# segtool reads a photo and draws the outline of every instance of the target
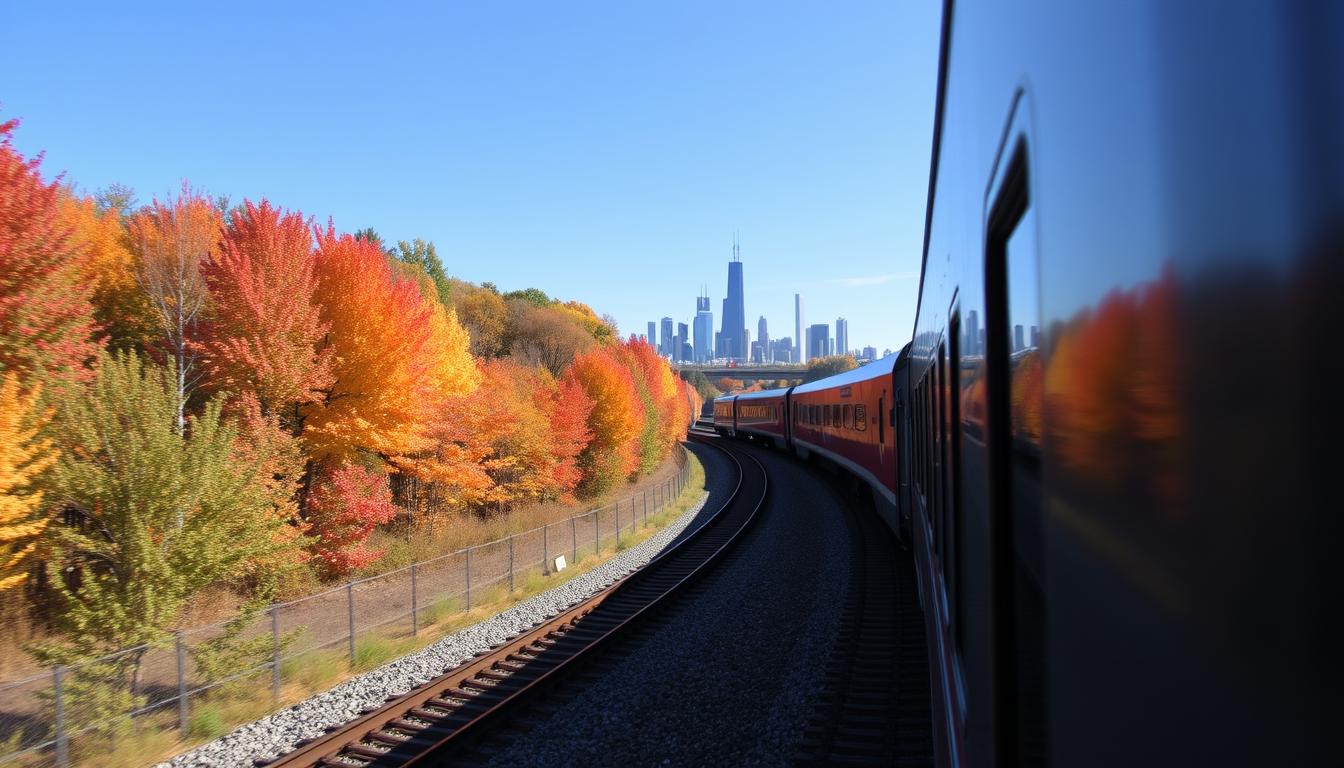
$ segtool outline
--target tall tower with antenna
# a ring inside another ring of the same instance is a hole
[[[734,234],[732,248],[732,259],[729,264],[727,291],[724,304],[718,356],[740,362],[746,362],[748,351],[746,347],[746,322],[745,317],[743,267],[740,257],[740,242],[736,232]]]

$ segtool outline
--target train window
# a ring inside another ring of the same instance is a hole
[[[1048,752],[1048,726],[1045,581],[1041,521],[1039,422],[1041,399],[1038,347],[1040,331],[1035,210],[1030,187],[1028,146],[1021,135],[1006,147],[986,230],[985,273],[987,403],[988,421],[989,514],[996,524],[991,533],[991,578],[993,582],[994,642],[997,653],[995,716],[1002,715],[1000,753],[1006,763],[1044,766]]]
[[[948,367],[948,446],[947,469],[949,536],[948,571],[948,590],[952,604],[949,616],[953,643],[959,654],[964,652],[965,607],[960,588],[962,583],[963,525],[960,501],[960,479],[961,443],[960,439],[961,365],[959,350],[961,328],[960,308],[956,306],[950,314],[947,363]]]
[[[856,404],[853,406],[854,412],[854,428],[859,431],[864,431],[867,427],[867,423],[866,406],[862,404]]]
[[[849,429],[853,428],[853,417],[852,406],[848,404],[842,405],[842,423],[844,428]]]
[[[839,404],[831,405],[832,426],[838,428],[842,426],[842,420],[841,407]]]

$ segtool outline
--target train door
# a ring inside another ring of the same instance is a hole
[[[1040,333],[1035,212],[1032,199],[1028,145],[1024,131],[1009,132],[989,194],[985,247],[985,279],[990,542],[992,581],[994,740],[998,766],[1042,766],[1048,762],[1046,616],[1040,482],[1040,366],[1038,344]]]

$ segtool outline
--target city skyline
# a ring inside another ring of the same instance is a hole
[[[676,314],[661,319],[662,332],[655,339],[652,335],[647,340],[662,354],[680,362],[705,362],[710,359],[731,359],[741,362],[776,362],[787,356],[790,362],[804,362],[815,356],[852,353],[858,358],[874,359],[868,352],[883,346],[869,342],[860,347],[851,340],[848,318],[839,315],[833,324],[806,324],[805,319],[805,297],[800,293],[794,293],[794,336],[780,338],[769,335],[769,316],[758,313],[754,340],[746,318],[746,296],[750,293],[744,278],[744,266],[739,241],[735,235],[728,270],[725,296],[720,305],[723,309],[723,324],[717,331],[713,329],[712,296],[707,283],[701,284],[695,297],[695,312],[685,322],[677,318],[679,332],[673,334],[672,327]],[[826,346],[813,348],[810,339],[813,328],[825,328]],[[725,342],[725,334],[732,325],[742,325],[742,329]],[[728,319],[730,303],[734,317],[742,316],[742,321],[735,323]],[[728,350],[740,347],[745,354],[727,354]],[[651,335],[656,326],[655,322],[649,320],[648,325]],[[780,347],[780,341],[788,342],[787,347]]]

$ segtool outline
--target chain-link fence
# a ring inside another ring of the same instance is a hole
[[[234,704],[228,711],[258,718],[284,701],[284,686],[312,679],[311,669],[324,665],[361,670],[383,659],[370,644],[391,639],[408,644],[423,631],[481,605],[497,601],[538,576],[552,573],[563,555],[569,565],[633,534],[653,516],[677,499],[689,479],[690,465],[684,448],[676,451],[677,474],[642,492],[587,513],[417,563],[391,572],[353,581],[310,596],[257,609],[229,621],[176,631],[163,643],[126,649],[98,658],[55,667],[32,677],[0,683],[0,765],[68,767],[73,762],[98,762],[98,752],[111,741],[155,729],[198,737],[223,732],[231,723],[218,707],[203,708],[219,698],[251,702],[251,709]],[[270,697],[256,694],[269,685]]]

